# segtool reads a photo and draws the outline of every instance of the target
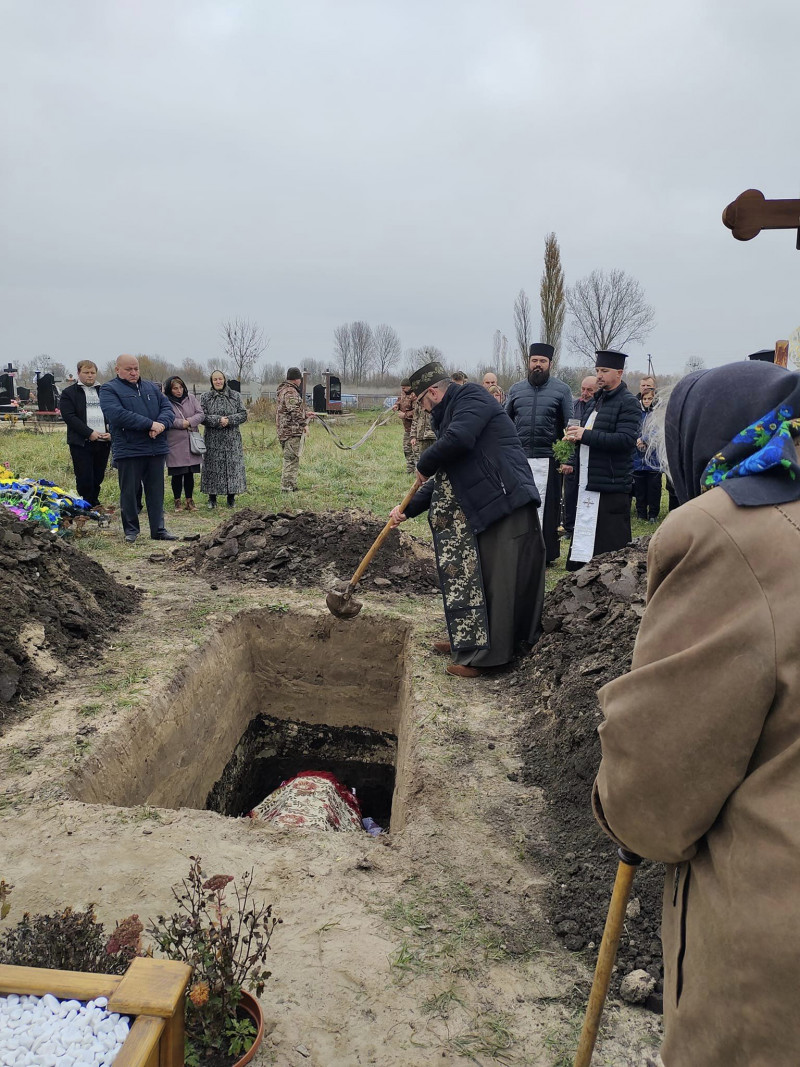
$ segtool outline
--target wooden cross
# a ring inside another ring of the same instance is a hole
[[[15,369],[10,361],[8,364],[0,373],[8,374],[10,376],[14,376],[18,372],[16,367]]]
[[[800,249],[800,200],[767,200],[760,190],[751,189],[744,192],[725,208],[722,215],[723,224],[730,229],[734,238],[743,241],[751,240],[763,230],[772,229],[798,229],[797,248]]]

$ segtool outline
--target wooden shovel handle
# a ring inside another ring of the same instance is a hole
[[[390,520],[389,520],[373,543],[357,568],[350,581],[349,586],[351,590],[358,582],[379,549],[386,539],[393,527]],[[416,493],[418,488],[416,482],[407,492],[400,505],[401,512],[404,512]]]
[[[598,955],[593,983],[587,1007],[582,1031],[574,1062],[574,1067],[590,1067],[591,1061],[623,926],[630,891],[640,857],[623,849],[618,849],[620,860],[617,871],[601,944]]]

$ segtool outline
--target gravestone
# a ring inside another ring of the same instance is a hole
[[[326,396],[326,387],[322,384],[318,384],[313,387],[312,395],[313,401],[313,409],[315,413],[324,413],[327,411]]]
[[[37,407],[40,412],[55,412],[57,405],[57,393],[54,376],[50,372],[43,374],[36,372],[37,384]]]
[[[341,412],[342,408],[341,393],[341,380],[335,375],[329,372],[325,372],[324,376],[327,401],[327,412]]]

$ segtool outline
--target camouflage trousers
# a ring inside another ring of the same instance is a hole
[[[303,436],[295,436],[281,442],[283,453],[283,462],[281,480],[281,490],[296,490],[300,459],[304,440]]]
[[[415,472],[415,458],[414,451],[411,444],[411,430],[408,428],[404,430],[403,436],[402,447],[406,462],[406,469],[409,474]]]
[[[435,438],[419,440],[418,439],[414,453],[415,465],[421,455],[430,447],[435,443]]]

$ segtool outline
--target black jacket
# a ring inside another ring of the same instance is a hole
[[[633,466],[633,453],[639,433],[641,413],[638,400],[621,384],[612,392],[598,391],[587,409],[581,423],[585,426],[593,411],[597,412],[593,427],[585,431],[580,444],[589,446],[589,465],[587,481],[587,489],[594,492],[621,493],[630,492],[632,486]]]
[[[159,421],[168,429],[172,426],[175,415],[172,405],[157,383],[143,379],[133,384],[121,379],[117,376],[100,388],[101,406],[112,436],[112,453],[115,461],[126,458],[168,454],[169,448],[166,431],[151,439],[148,432],[154,421]]]
[[[86,399],[84,389],[76,383],[65,388],[60,397],[59,406],[61,416],[67,427],[67,444],[84,446],[89,440],[92,430],[86,422]],[[106,432],[108,432],[108,425],[106,420]],[[99,383],[96,387],[99,395]]]
[[[493,396],[481,386],[469,382],[459,386],[451,383],[440,403],[432,410],[432,422],[438,438],[420,457],[416,468],[429,479],[440,467],[449,476],[454,492],[474,533],[478,534],[513,511],[532,502],[539,506],[540,500],[527,460],[512,422]],[[430,480],[419,489],[405,511],[410,518],[429,508],[434,481]]]
[[[552,458],[552,444],[562,437],[568,420],[573,417],[573,400],[568,386],[559,379],[551,377],[541,387],[532,387],[527,379],[516,383],[509,392],[504,408],[514,423],[526,455],[531,458]]]

